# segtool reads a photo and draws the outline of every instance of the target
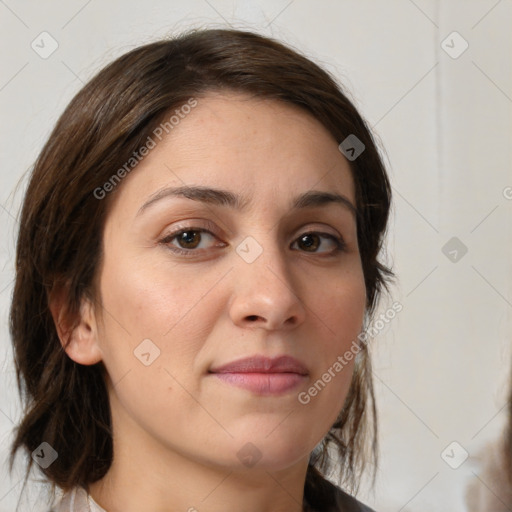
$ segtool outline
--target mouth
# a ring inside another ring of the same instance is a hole
[[[259,395],[280,395],[290,391],[303,384],[309,373],[305,365],[293,357],[284,355],[276,358],[270,358],[263,356],[255,356],[237,360],[216,368],[212,368],[209,372],[225,383],[247,390]]]

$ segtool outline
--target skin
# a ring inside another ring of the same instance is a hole
[[[99,299],[95,305],[84,299],[81,322],[73,332],[66,354],[78,363],[88,365],[102,361],[106,365],[114,434],[114,461],[106,477],[90,486],[90,494],[107,512],[174,511],[224,512],[301,511],[308,456],[329,430],[344,404],[353,372],[353,359],[305,406],[296,399],[347,351],[362,328],[366,297],[354,215],[347,207],[337,203],[292,210],[292,198],[311,190],[342,194],[355,206],[354,186],[349,166],[329,132],[307,112],[278,101],[256,99],[236,93],[208,93],[120,184],[103,232],[104,258],[98,271]],[[307,364],[308,374],[301,386],[281,395],[265,396],[227,384],[208,372],[210,368],[258,353],[268,356],[291,355]],[[243,211],[180,197],[166,197],[137,213],[143,204],[160,189],[185,185],[199,185],[228,190],[248,201]],[[161,354],[147,367],[133,353],[145,338],[152,340]],[[263,252],[250,264],[235,249],[248,235],[255,239]],[[181,228],[209,229],[214,235],[196,232],[187,246],[176,238],[163,244],[162,240]],[[242,463],[236,453],[250,441],[261,457],[252,468]],[[302,244],[301,235],[312,232],[342,237],[346,247],[337,253],[335,242],[324,235],[311,236]],[[192,258],[172,252],[171,248],[189,249]],[[54,318],[59,315],[58,305],[53,305]]]

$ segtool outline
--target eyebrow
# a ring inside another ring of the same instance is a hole
[[[174,197],[182,197],[196,201],[230,208],[241,211],[247,207],[248,201],[230,191],[202,186],[192,186],[188,185],[175,188],[165,188],[160,190],[151,196],[139,209],[136,216],[140,215],[152,205],[165,198]],[[357,217],[357,211],[355,207],[348,198],[341,194],[322,191],[311,190],[294,198],[291,205],[292,209],[300,209],[317,207],[332,204],[340,204],[349,210],[356,219]]]

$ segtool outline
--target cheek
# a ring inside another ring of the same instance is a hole
[[[114,406],[119,410],[119,406],[149,430],[156,417],[158,425],[177,420],[173,411],[182,410],[182,421],[187,421],[187,408],[190,398],[181,386],[194,395],[198,390],[191,372],[196,357],[208,336],[213,319],[221,313],[208,306],[208,297],[202,299],[208,279],[192,279],[170,268],[159,268],[141,262],[128,268],[128,264],[120,260],[118,265],[105,266],[101,283],[104,325],[99,334],[106,367],[111,381],[115,388],[112,392],[115,396]],[[214,284],[218,279],[212,279]]]
[[[160,264],[154,265],[149,258],[145,261],[140,259],[131,260],[119,258],[117,264],[110,264],[110,271],[105,270],[102,282],[102,291],[105,305],[110,306],[112,314],[118,322],[129,330],[134,330],[133,335],[154,336],[162,337],[171,330],[192,311],[200,296],[201,291],[204,291],[204,283],[199,280],[186,279],[171,265]]]
[[[352,341],[359,333],[363,323],[366,306],[366,290],[362,271],[356,267],[353,272],[348,272],[342,275],[336,280],[325,282],[314,303],[316,312],[320,321],[327,327],[335,341],[335,345],[341,349],[347,341]]]
[[[324,293],[318,296],[316,303],[318,314],[318,329],[325,334],[322,339],[321,355],[319,357],[320,364],[312,379],[312,383],[317,383],[316,387],[319,395],[318,405],[328,411],[334,421],[345,400],[352,378],[355,357],[359,351],[360,342],[358,338],[362,328],[366,306],[366,291],[362,271],[348,274],[339,279],[338,284],[324,287]]]
[[[155,352],[160,351],[155,363],[172,371],[182,368],[191,368],[194,364],[194,358],[201,349],[222,313],[222,303],[217,294],[219,281],[224,274],[217,272],[205,272],[198,278],[197,271],[186,273],[165,261],[155,263],[149,258],[136,260],[124,257],[120,254],[112,254],[109,265],[105,265],[101,283],[105,328],[100,337],[107,367],[113,373],[112,380],[128,368],[141,366],[136,357],[142,342],[148,339],[156,346]]]
[[[193,289],[182,286],[179,280],[142,262],[130,265],[128,261],[119,258],[116,264],[105,265],[101,285],[104,326],[100,339],[106,358],[106,364],[128,366],[137,361],[134,351],[146,339],[151,340],[163,354],[165,350],[165,345],[172,337],[172,331],[186,318],[194,297]]]

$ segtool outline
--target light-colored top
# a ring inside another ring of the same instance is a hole
[[[76,487],[64,494],[58,504],[49,512],[107,512],[98,505],[83,487]]]

